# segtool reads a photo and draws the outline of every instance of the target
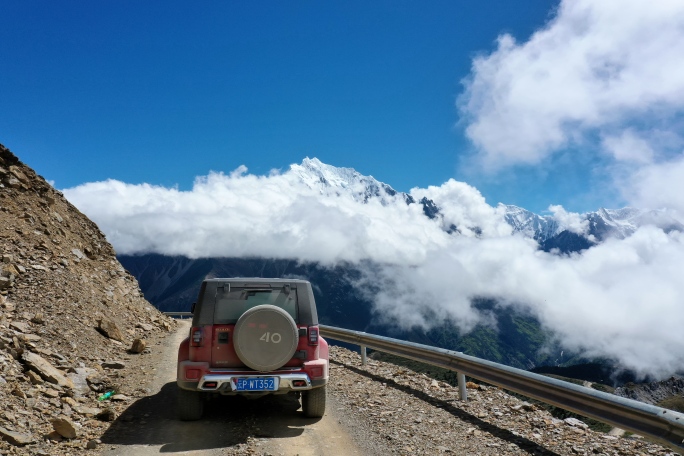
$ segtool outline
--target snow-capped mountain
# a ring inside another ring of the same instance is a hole
[[[675,219],[665,210],[647,210],[625,207],[625,208],[613,210],[602,208],[595,212],[591,212],[584,215],[589,222],[589,232],[595,236],[598,240],[603,240],[609,237],[626,238],[635,232],[640,226],[649,225],[657,226],[667,232],[672,231],[684,231],[684,225]]]
[[[505,205],[505,211],[504,218],[507,223],[512,227],[514,232],[517,232],[541,242],[553,237],[563,230],[557,221],[552,216],[541,216],[522,208],[512,205]]]
[[[358,201],[366,203],[372,198],[378,200],[384,205],[388,204],[393,197],[399,195],[408,203],[414,202],[410,195],[396,191],[390,186],[377,180],[371,176],[364,176],[352,168],[337,167],[325,164],[316,158],[306,157],[300,165],[294,164],[290,166],[290,173],[298,178],[310,188],[318,190],[321,194],[342,196],[347,195]]]
[[[619,209],[601,209],[579,215],[579,221],[583,229],[572,228],[566,225],[553,215],[539,215],[523,208],[512,205],[504,205],[503,218],[513,228],[513,232],[535,239],[544,250],[558,249],[563,252],[582,250],[611,237],[622,239],[631,235],[641,226],[651,224],[668,231],[675,230],[684,231],[684,224],[674,219],[666,210],[649,210],[627,207]],[[399,197],[407,204],[421,204],[424,215],[431,219],[437,219],[443,216],[439,204],[429,198],[421,198],[418,202],[409,194],[396,191],[389,185],[379,181],[371,176],[366,176],[351,168],[336,167],[322,162],[316,158],[307,158],[300,164],[291,165],[289,174],[309,187],[319,191],[322,195],[339,196],[346,196],[364,204],[374,199],[384,205],[391,204]],[[447,232],[458,234],[458,228],[452,225]]]
[[[601,208],[597,211],[580,214],[580,219],[587,222],[585,231],[581,233],[576,233],[593,242],[613,238],[623,239],[631,235],[640,227],[646,225],[654,225],[668,232],[673,230],[684,231],[684,225],[675,219],[665,210],[649,210],[627,207],[618,209],[611,209]],[[541,216],[525,209],[511,205],[506,205],[504,217],[507,223],[513,227],[514,232],[519,232],[542,243],[554,238],[569,229],[559,223],[554,216],[549,215]]]

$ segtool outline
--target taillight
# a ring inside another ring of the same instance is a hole
[[[191,330],[191,346],[196,347],[198,347],[202,346],[203,338],[202,328],[200,327],[193,327]]]
[[[316,327],[309,327],[308,330],[308,341],[309,345],[318,345],[319,337],[319,329]]]

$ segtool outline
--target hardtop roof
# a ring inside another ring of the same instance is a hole
[[[275,278],[269,278],[247,277],[236,277],[232,278],[217,278],[205,279],[204,282],[243,283],[281,283],[285,284],[290,283],[311,283],[307,280],[301,279]]]

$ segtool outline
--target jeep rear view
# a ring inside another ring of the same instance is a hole
[[[322,417],[325,411],[326,387],[328,380],[328,343],[319,335],[318,320],[311,284],[306,280],[247,278],[219,278],[204,280],[193,313],[192,327],[189,336],[179,346],[177,373],[178,394],[177,413],[180,420],[196,420],[202,417],[204,401],[213,394],[259,396],[270,394],[301,393],[303,413],[308,417]]]

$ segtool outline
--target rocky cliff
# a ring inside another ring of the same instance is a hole
[[[172,328],[174,321],[162,315],[142,297],[137,281],[118,263],[113,249],[96,225],[80,212],[40,176],[24,164],[5,147],[0,144],[0,405],[0,454],[76,454],[83,448],[97,446],[97,438],[117,412],[117,407],[97,400],[102,393],[116,389],[126,391],[123,378],[127,363],[136,363],[131,357],[142,356],[148,341]]]

